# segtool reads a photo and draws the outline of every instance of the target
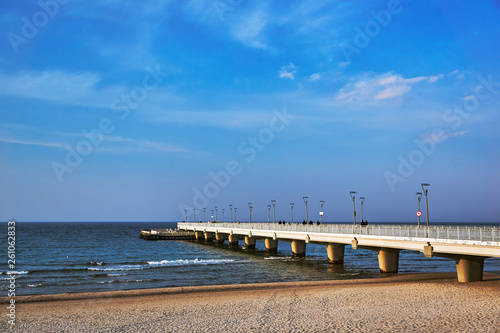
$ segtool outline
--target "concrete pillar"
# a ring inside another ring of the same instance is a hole
[[[223,244],[225,240],[225,235],[221,233],[216,233],[215,236],[217,245],[218,244]]]
[[[229,245],[233,246],[237,246],[238,244],[238,235],[229,235],[228,237]]]
[[[270,253],[275,252],[277,252],[278,244],[278,240],[274,240],[273,238],[265,238],[265,242],[266,252]]]
[[[195,236],[196,240],[200,241],[204,240],[204,236],[205,238],[203,231],[195,231]]]
[[[214,234],[213,232],[206,232],[205,235],[205,242],[212,242]]]
[[[456,265],[458,280],[458,282],[466,282],[481,281],[483,277],[484,261],[484,257],[464,256],[456,259]]]
[[[291,246],[292,252],[294,257],[303,257],[305,256],[306,246],[305,241],[299,240],[294,240],[291,242]]]
[[[256,239],[248,236],[245,236],[245,244],[247,249],[255,249],[255,247]]]
[[[384,273],[398,273],[399,257],[399,249],[383,248],[378,249],[378,258],[380,271]]]
[[[345,245],[343,244],[333,244],[333,243],[327,245],[327,253],[328,255],[329,263],[334,264],[343,264],[344,258],[344,253]]]

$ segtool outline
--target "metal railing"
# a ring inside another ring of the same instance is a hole
[[[382,236],[416,238],[427,238],[451,240],[476,241],[500,241],[500,227],[468,226],[432,226],[428,227],[424,226],[375,224],[365,226],[349,224],[295,224],[261,223],[183,223],[178,223],[178,227],[188,226],[200,229],[204,227],[251,229],[285,231],[344,234],[353,234]]]

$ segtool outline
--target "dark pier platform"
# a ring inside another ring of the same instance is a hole
[[[140,234],[140,238],[147,240],[195,240],[195,233],[191,231],[181,231],[177,229],[142,229]]]

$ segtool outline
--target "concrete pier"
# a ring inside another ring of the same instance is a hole
[[[278,241],[273,239],[274,238],[265,238],[265,242],[266,252],[270,253],[274,253],[277,252],[278,246]]]
[[[353,250],[360,249],[377,251],[380,271],[386,273],[397,273],[399,266],[399,254],[400,250],[418,251],[428,258],[441,257],[452,259],[456,262],[457,277],[459,282],[467,282],[483,280],[484,260],[491,257],[500,258],[500,229],[496,227],[458,226],[433,226],[426,228],[407,225],[383,225],[355,226],[347,224],[306,225],[294,224],[244,223],[185,223],[178,223],[179,229],[190,233],[198,240],[211,239],[215,233],[227,236],[231,245],[238,245],[238,237],[245,238],[245,246],[250,249],[255,248],[256,239],[264,240],[268,252],[275,252],[279,241],[291,242],[292,253],[295,257],[305,257],[306,245],[310,243],[327,246],[328,259],[331,264],[342,264],[345,253],[345,246],[351,246]],[[340,269],[343,265],[331,265],[332,269]],[[222,241],[221,236],[216,235],[217,241]]]
[[[398,273],[399,259],[399,255],[400,249],[385,248],[381,248],[377,250],[378,254],[378,258],[380,271],[384,273]]]
[[[245,245],[247,249],[255,249],[255,247],[256,239],[248,236],[245,236]]]
[[[195,237],[197,241],[201,241],[205,240],[205,236],[203,232],[201,231],[195,231]]]
[[[329,261],[329,263],[334,264],[343,264],[344,260],[344,255],[345,245],[343,244],[338,244],[332,243],[327,245],[327,253]]]
[[[205,232],[205,242],[212,242],[214,237],[214,233],[212,232]]]
[[[237,246],[238,244],[238,235],[233,235],[235,234],[231,235],[232,234],[228,235],[228,237],[229,245],[233,246]]]
[[[220,233],[216,233],[215,235],[216,243],[219,244],[223,244],[225,240],[225,238],[224,234]]]
[[[484,263],[484,258],[480,257],[470,256],[463,256],[463,257],[455,259],[456,263],[456,267],[458,279],[458,282],[466,282],[481,281],[483,277]]]
[[[291,245],[292,252],[294,257],[305,257],[306,248],[306,244],[305,241],[301,240],[292,240]]]

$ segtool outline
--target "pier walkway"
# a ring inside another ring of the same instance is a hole
[[[300,257],[305,256],[307,243],[326,245],[329,262],[333,264],[343,264],[345,245],[351,246],[354,250],[365,249],[377,251],[380,271],[394,274],[398,272],[400,250],[411,250],[423,252],[426,257],[442,257],[455,260],[458,278],[459,282],[481,281],[483,276],[484,259],[491,257],[500,257],[500,228],[496,227],[454,226],[442,226],[420,227],[408,225],[380,225],[376,224],[365,226],[349,224],[329,224],[317,225],[261,223],[178,223],[178,230],[193,231],[197,240],[211,241],[215,240],[219,243],[223,243],[227,240],[230,245],[238,245],[238,238],[244,238],[247,248],[255,248],[255,241],[259,239],[264,240],[267,252],[276,252],[278,247],[278,241],[290,242],[293,255]]]

